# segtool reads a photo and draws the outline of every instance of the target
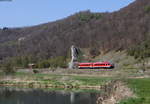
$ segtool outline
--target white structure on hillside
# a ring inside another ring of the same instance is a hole
[[[73,44],[71,47],[71,62],[69,63],[69,67],[70,69],[74,69],[75,67],[76,62],[77,64],[77,58],[78,52],[75,46]]]

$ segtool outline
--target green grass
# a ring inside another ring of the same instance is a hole
[[[150,78],[144,78],[142,79],[128,79],[127,82],[128,85],[131,89],[135,93],[137,97],[135,98],[130,98],[122,101],[118,104],[150,104]]]
[[[92,77],[86,76],[70,75],[62,75],[48,74],[44,74],[36,73],[38,74],[26,73],[18,72],[12,75],[14,79],[18,79],[23,80],[32,81],[30,82],[39,81],[37,82],[43,85],[50,84],[51,84],[55,86],[63,86],[61,85],[70,86],[75,86],[73,87],[78,88],[80,86],[99,86],[106,83],[107,82],[111,80],[112,80],[112,78],[102,77]]]
[[[112,78],[102,77],[85,77],[81,76],[83,77],[79,76],[75,76],[73,77],[76,81],[77,80],[81,82],[85,85],[101,85],[107,82],[108,81],[112,80]]]

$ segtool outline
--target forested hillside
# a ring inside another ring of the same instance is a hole
[[[86,11],[80,12],[58,21],[52,22],[31,27],[15,28],[6,28],[0,29],[0,61],[4,60],[9,57],[17,58],[21,56],[21,57],[28,58],[28,61],[32,62],[36,62],[40,60],[44,60],[60,56],[67,57],[69,53],[69,49],[72,44],[80,48],[88,48],[91,50],[98,51],[98,53],[104,53],[113,50],[119,51],[120,50],[125,50],[150,38],[150,0],[136,0],[135,2],[124,8],[118,11],[110,13],[91,13],[90,11]]]

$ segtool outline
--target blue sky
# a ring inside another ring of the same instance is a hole
[[[78,12],[80,11],[89,10],[93,12],[110,12],[118,10],[126,6],[130,3],[136,0],[12,0],[12,2],[0,2],[0,27],[17,27],[30,26],[57,20],[68,16]]]

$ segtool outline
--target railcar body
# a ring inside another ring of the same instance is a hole
[[[79,63],[78,66],[79,69],[99,69],[104,68],[109,69],[114,68],[114,65],[109,62],[96,62],[92,63]]]

